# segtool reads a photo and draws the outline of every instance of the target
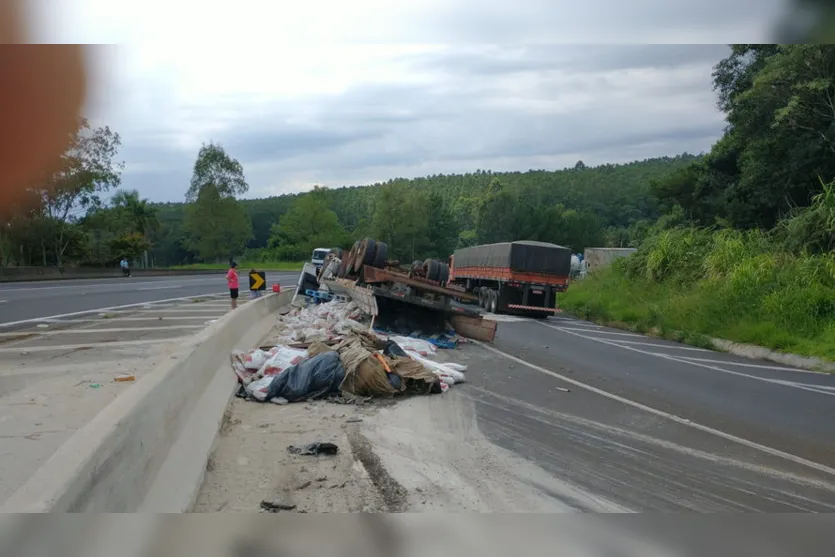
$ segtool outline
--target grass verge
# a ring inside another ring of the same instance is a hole
[[[602,324],[621,327],[701,347],[712,348],[711,337],[760,346],[781,352],[821,358],[835,362],[835,321],[828,319],[829,311],[821,311],[821,306],[827,306],[833,291],[822,292],[819,285],[796,285],[784,288],[776,281],[746,281],[745,287],[726,277],[715,279],[704,278],[690,283],[653,281],[642,277],[628,276],[621,265],[614,265],[573,284],[560,298],[561,308],[582,318]]]

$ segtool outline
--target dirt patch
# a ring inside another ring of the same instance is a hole
[[[363,424],[376,409],[375,405],[360,406],[335,404],[322,401],[285,405],[265,404],[233,399],[228,409],[200,492],[194,507],[194,512],[269,512],[263,508],[281,508],[283,513],[355,512],[380,512],[388,509],[388,504],[380,494],[361,462],[356,459],[347,433]],[[340,448],[336,455],[299,455],[288,453],[287,446],[300,446],[317,441],[334,443]]]

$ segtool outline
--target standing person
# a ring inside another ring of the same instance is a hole
[[[122,270],[124,276],[126,277],[130,276],[129,264],[127,258],[123,257],[120,263],[120,266]]]
[[[239,285],[238,274],[236,270],[237,266],[237,262],[231,261],[230,268],[226,276],[228,287],[230,292],[231,304],[231,309],[236,309],[237,305],[237,300],[239,293]]]

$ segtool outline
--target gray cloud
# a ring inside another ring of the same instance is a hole
[[[716,108],[710,75],[712,66],[727,53],[727,47],[711,45],[613,47],[536,45],[516,48],[465,48],[433,54],[409,55],[397,60],[419,75],[431,77],[425,84],[366,84],[335,94],[272,103],[257,110],[249,109],[247,99],[231,99],[220,108],[227,126],[205,138],[217,141],[244,164],[253,195],[258,197],[298,191],[318,182],[334,187],[404,176],[473,171],[479,168],[525,171],[529,168],[562,168],[581,158],[589,165],[707,150],[720,134],[724,123]],[[144,122],[139,131],[121,130],[125,146],[121,156],[128,162],[123,182],[155,200],[181,200],[187,187],[196,151],[173,142],[170,130],[154,131],[153,122]],[[212,116],[211,107],[196,107],[188,116],[189,122]]]

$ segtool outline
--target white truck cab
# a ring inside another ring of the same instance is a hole
[[[311,263],[316,267],[317,273],[323,265],[325,258],[331,250],[331,248],[317,248],[313,250],[311,259]]]

